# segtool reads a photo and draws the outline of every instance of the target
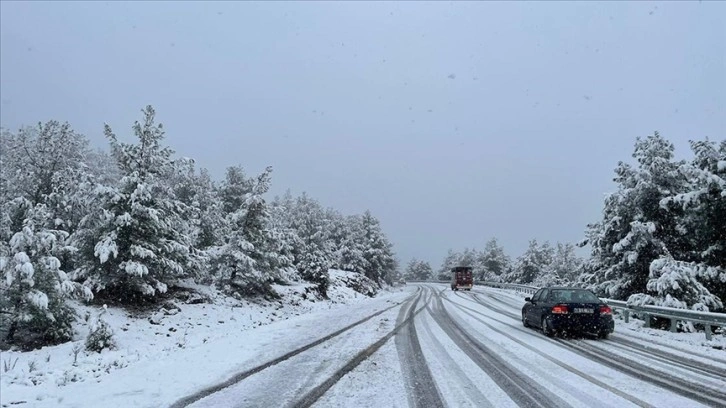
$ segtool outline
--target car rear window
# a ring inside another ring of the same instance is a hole
[[[576,290],[559,289],[551,291],[549,299],[553,301],[560,302],[587,303],[598,303],[601,301],[593,293],[585,290]]]

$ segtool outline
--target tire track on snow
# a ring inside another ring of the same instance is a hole
[[[393,305],[383,309],[344,327],[306,345],[291,351],[279,357],[257,366],[239,373],[220,383],[208,387],[188,396],[182,398],[173,403],[169,408],[181,408],[192,404],[210,395],[220,391],[270,367],[280,363],[338,336],[396,307],[407,304],[415,298],[414,302],[419,299],[421,290],[417,287],[417,291],[404,301]]]
[[[515,403],[522,407],[569,407],[569,404],[542,386],[533,385],[530,378],[509,364],[496,353],[469,334],[454,320],[444,308],[440,293],[435,297],[434,308],[428,309],[434,319],[460,349],[468,355],[500,388],[504,390]]]

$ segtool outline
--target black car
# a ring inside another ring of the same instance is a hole
[[[614,323],[612,315],[612,309],[592,292],[587,289],[563,287],[540,288],[531,298],[525,298],[526,302],[522,309],[522,322],[525,327],[533,326],[541,328],[544,334],[550,337],[558,333],[590,333],[604,339],[614,331]]]

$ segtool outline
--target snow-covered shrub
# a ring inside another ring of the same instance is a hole
[[[19,360],[19,358],[15,358],[15,360],[9,359],[4,359],[3,362],[3,373],[6,373],[13,370],[17,364]]]
[[[341,284],[352,289],[357,292],[370,297],[374,297],[377,293],[379,288],[378,284],[365,276],[365,275],[357,273],[343,273],[337,272],[332,279],[332,284]]]
[[[316,288],[320,296],[327,299],[327,291],[329,284],[329,276],[328,272],[329,266],[329,261],[318,253],[312,251],[303,253],[296,266],[302,278],[317,285]]]
[[[653,261],[650,266],[650,274],[647,286],[648,294],[634,294],[629,297],[628,303],[639,305],[653,305],[704,311],[724,308],[722,301],[699,282],[697,278],[698,270],[703,267],[696,264],[675,260],[670,257],[662,257]]]
[[[104,305],[104,310],[100,312],[91,327],[85,343],[86,350],[99,353],[103,350],[107,348],[111,349],[115,348],[114,334],[109,324],[102,318],[106,311],[106,305]]]
[[[78,356],[83,349],[83,346],[79,343],[75,343],[72,349],[73,359],[73,365],[76,366],[78,361]]]

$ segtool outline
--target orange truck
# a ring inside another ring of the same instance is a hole
[[[470,290],[473,286],[473,272],[471,267],[460,267],[462,266],[452,268],[452,274],[451,289],[455,291],[460,290]]]

